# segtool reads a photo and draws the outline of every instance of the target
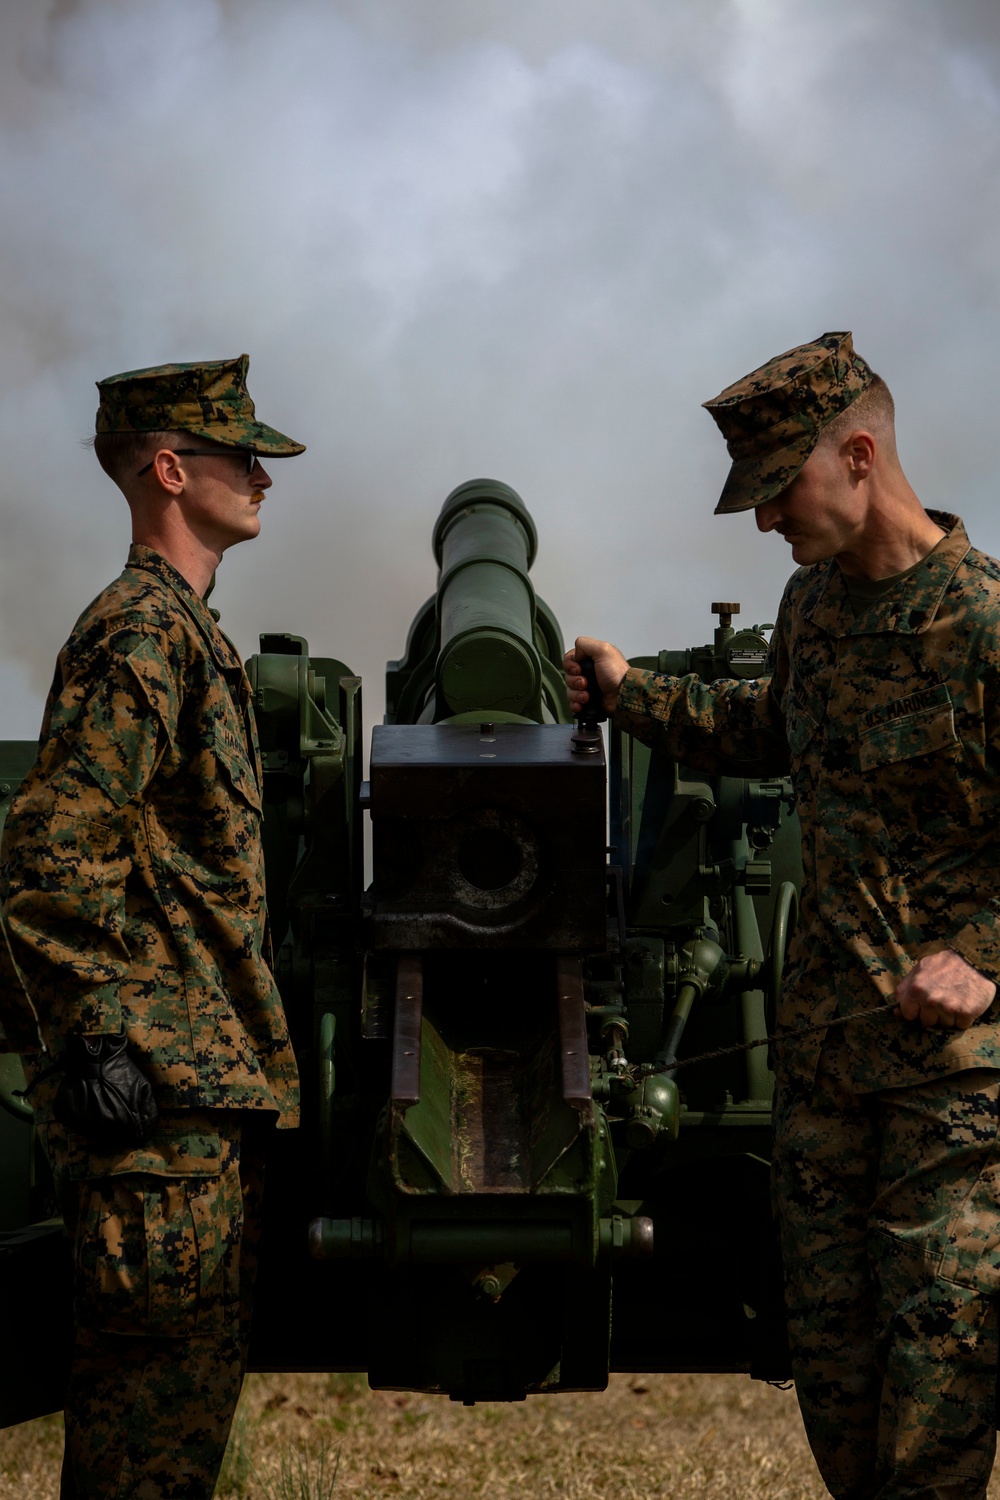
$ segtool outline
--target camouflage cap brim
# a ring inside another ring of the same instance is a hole
[[[170,430],[174,428],[207,438],[226,446],[243,447],[254,447],[260,454],[273,458],[296,456],[305,451],[305,446],[267,425],[254,420],[246,421],[236,420],[203,422],[186,421],[161,430]]]
[[[806,433],[787,446],[772,453],[735,460],[732,464],[714,514],[731,514],[753,509],[781,493],[795,478],[817,445],[822,429],[817,429],[811,433]]]
[[[101,398],[96,420],[97,433],[184,431],[227,446],[254,448],[271,458],[294,456],[305,451],[305,446],[258,419],[245,382],[250,358],[244,354],[230,360],[166,365],[125,372],[97,382]]]

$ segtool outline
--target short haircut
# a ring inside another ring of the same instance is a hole
[[[820,438],[821,443],[839,446],[854,431],[867,430],[895,453],[894,401],[887,384],[876,374],[870,385],[848,406],[834,417],[822,430]]]
[[[98,460],[105,473],[121,488],[126,488],[144,466],[151,461],[156,452],[163,448],[211,448],[219,445],[198,435],[184,431],[158,431],[154,432],[122,432],[98,433],[91,441]]]

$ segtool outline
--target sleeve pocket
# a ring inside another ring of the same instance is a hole
[[[143,794],[157,767],[177,716],[176,692],[154,642],[147,640],[121,661],[61,732],[69,750],[85,765],[90,774],[116,806],[121,807]]]

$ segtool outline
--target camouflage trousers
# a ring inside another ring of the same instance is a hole
[[[895,1090],[855,1094],[843,1040],[829,1038],[812,1089],[792,1079],[779,1086],[775,1110],[774,1190],[780,1223],[795,1384],[809,1441],[824,1480],[836,1500],[972,1500],[985,1495],[994,1457],[998,1345],[996,1299],[1000,1278],[1000,1073],[975,1069]]]
[[[46,1140],[74,1252],[75,1343],[66,1402],[66,1444],[60,1500],[211,1500],[245,1372],[263,1182],[263,1152],[259,1126],[246,1113],[206,1112],[198,1117],[200,1150],[207,1138],[217,1145],[196,1175],[132,1171],[94,1178],[68,1177],[60,1169],[58,1134]],[[176,1171],[177,1116],[163,1121],[175,1137],[163,1155]]]

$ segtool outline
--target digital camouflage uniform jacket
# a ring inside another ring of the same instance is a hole
[[[59,658],[42,728],[38,760],[14,798],[4,833],[0,882],[6,931],[45,1045],[57,1057],[69,1034],[114,1032],[124,1023],[132,1050],[165,1110],[246,1109],[277,1111],[281,1126],[297,1123],[298,1078],[282,1005],[264,954],[265,918],[261,831],[261,772],[249,688],[242,665],[201,598],[166,560],[147,547],[132,546],[125,571],[84,613]],[[24,1013],[3,1018],[9,1036],[24,1035]]]
[[[1000,978],[1000,564],[972,549],[958,517],[930,512],[947,534],[919,568],[856,618],[836,562],[800,568],[787,584],[771,645],[767,679],[708,684],[631,669],[623,684],[615,724],[696,769],[742,775],[792,773],[802,830],[805,879],[799,929],[793,941],[778,1018],[779,1029],[791,1028],[890,1000],[897,984],[918,958],[949,946],[989,978]],[[889,1014],[846,1027],[856,1086],[863,1090],[897,1087],[974,1066],[1000,1067],[1000,1005],[997,1001],[968,1031],[923,1028]],[[824,1034],[783,1045],[781,1066],[808,1078],[815,1068]]]

